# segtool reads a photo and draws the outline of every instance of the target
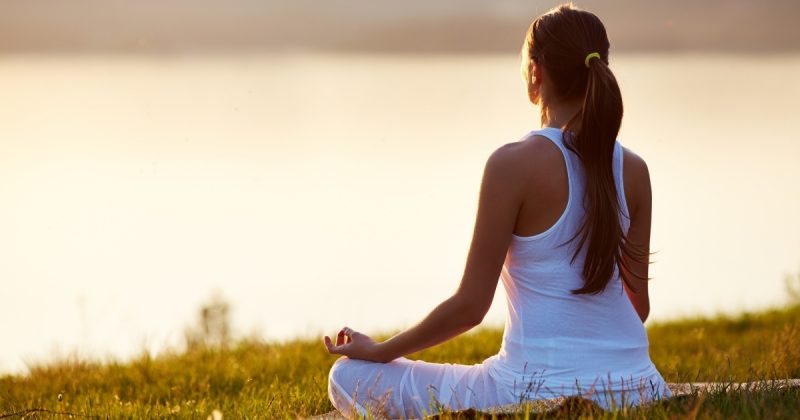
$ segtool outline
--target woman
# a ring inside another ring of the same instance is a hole
[[[474,234],[463,278],[456,292],[416,325],[380,343],[345,326],[333,342],[327,335],[323,340],[330,353],[345,355],[335,362],[329,374],[329,395],[335,407],[346,415],[373,413],[393,417],[416,417],[446,408],[482,410],[525,400],[577,395],[596,401],[602,407],[639,404],[672,395],[649,357],[647,336],[643,324],[649,314],[648,267],[651,214],[651,190],[646,162],[616,141],[623,113],[620,90],[608,64],[609,43],[604,26],[594,14],[564,4],[537,18],[530,26],[522,50],[522,70],[531,102],[540,106],[542,129],[530,132],[519,141],[502,146],[489,157],[483,176]],[[500,352],[475,365],[441,364],[408,360],[406,355],[446,341],[480,324],[490,306],[499,277],[508,295],[508,313]]]

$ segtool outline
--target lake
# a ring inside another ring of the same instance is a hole
[[[275,340],[331,334],[344,324],[368,333],[390,331],[417,321],[458,287],[470,242],[484,162],[493,150],[537,128],[538,111],[527,103],[516,55],[380,55],[304,53],[285,54],[154,56],[24,55],[0,57],[0,244],[1,320],[0,372],[24,372],[27,365],[70,354],[95,358],[121,358],[183,344],[185,327],[196,323],[198,308],[216,291],[231,303],[233,333]],[[626,111],[619,140],[648,161],[654,193],[651,278],[651,322],[698,314],[731,313],[784,304],[784,276],[800,271],[800,139],[798,128],[800,55],[612,54],[612,64],[623,93]],[[484,324],[502,326],[506,304],[500,289]]]

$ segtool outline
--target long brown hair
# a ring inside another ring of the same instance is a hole
[[[571,240],[580,239],[571,261],[574,262],[580,251],[586,246],[586,255],[582,273],[585,286],[571,291],[575,294],[594,294],[602,292],[613,276],[618,266],[627,269],[619,271],[626,284],[633,290],[628,274],[637,276],[625,267],[623,255],[640,259],[643,253],[627,241],[620,222],[620,206],[612,170],[613,153],[623,114],[623,105],[620,90],[615,77],[608,66],[609,42],[604,26],[598,17],[569,3],[557,7],[538,18],[530,25],[523,48],[523,57],[545,68],[560,99],[571,100],[583,99],[582,109],[563,127],[564,142],[580,159],[586,175],[585,217],[576,235]],[[527,63],[523,63],[523,75],[529,80]],[[546,119],[546,109],[542,107],[542,120]],[[599,58],[591,55],[598,52]]]

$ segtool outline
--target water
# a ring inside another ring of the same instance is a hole
[[[462,274],[474,222],[480,178],[486,158],[496,148],[536,128],[537,111],[527,104],[515,56],[394,56],[299,54],[273,55],[157,57],[103,56],[7,56],[0,58],[0,233],[0,279],[2,286],[0,372],[24,372],[26,365],[73,353],[93,358],[122,357],[182,344],[184,327],[195,323],[197,309],[216,289],[232,303],[234,333],[275,339],[331,333],[344,324],[366,332],[387,331],[415,322],[456,289]],[[627,107],[620,139],[649,162],[654,194],[651,277],[652,320],[755,309],[784,303],[784,275],[800,271],[800,135],[797,130],[800,56],[620,55],[612,58]],[[484,323],[501,326],[505,312],[501,289]]]

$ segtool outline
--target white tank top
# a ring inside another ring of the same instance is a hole
[[[498,354],[490,358],[490,373],[496,380],[517,388],[531,380],[540,381],[552,391],[552,396],[575,393],[576,382],[583,391],[602,382],[605,388],[619,389],[618,384],[638,383],[643,379],[664,383],[650,359],[648,338],[641,321],[625,292],[617,269],[603,292],[597,295],[576,295],[569,292],[585,285],[581,274],[585,256],[585,247],[571,264],[578,239],[568,242],[580,227],[584,214],[585,176],[579,158],[563,144],[561,130],[552,127],[530,132],[522,140],[538,135],[548,138],[561,150],[565,160],[568,177],[569,193],[566,208],[557,221],[543,233],[524,237],[513,235],[501,274],[502,282],[506,292],[508,309],[502,345]],[[622,179],[623,149],[617,140],[613,155],[613,173],[622,212],[620,218],[623,231],[627,233],[630,224]],[[541,390],[538,397],[548,397],[547,390]]]

